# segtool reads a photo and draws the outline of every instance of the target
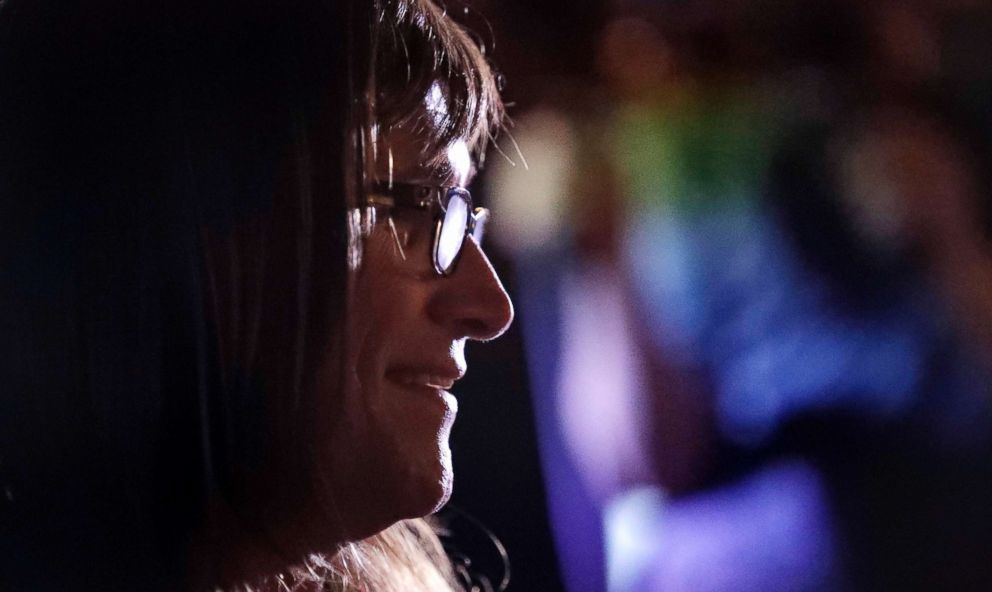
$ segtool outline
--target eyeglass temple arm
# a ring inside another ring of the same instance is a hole
[[[368,191],[367,202],[374,205],[415,207],[422,209],[429,207],[434,200],[429,187],[404,183],[379,183],[372,186]]]

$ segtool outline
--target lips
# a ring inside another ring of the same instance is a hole
[[[388,380],[406,387],[418,387],[446,391],[452,388],[455,382],[464,375],[464,371],[454,366],[449,367],[420,365],[416,366],[401,366],[388,369],[385,375]]]

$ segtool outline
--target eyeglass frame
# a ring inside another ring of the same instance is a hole
[[[474,207],[470,191],[464,187],[400,182],[381,182],[372,184],[366,191],[365,198],[366,204],[372,206],[411,208],[431,212],[433,219],[433,233],[431,251],[432,266],[439,276],[446,277],[453,273],[462,254],[466,238],[471,237],[480,247],[482,235],[475,237],[475,231],[477,226],[483,229],[490,215],[490,209],[483,207]],[[458,194],[466,204],[468,212],[465,231],[456,253],[447,269],[443,269],[439,264],[439,249],[444,219],[452,194]]]

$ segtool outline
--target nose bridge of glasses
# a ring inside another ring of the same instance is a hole
[[[486,224],[488,223],[490,212],[487,208],[481,207],[474,208],[470,217],[468,233],[476,243],[481,247],[484,236]]]

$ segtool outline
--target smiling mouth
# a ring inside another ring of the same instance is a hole
[[[386,378],[395,383],[405,387],[420,388],[446,391],[451,389],[456,381],[459,377],[449,376],[442,373],[424,370],[399,369],[395,370],[387,371]]]
[[[401,386],[407,387],[446,391],[450,390],[462,376],[463,372],[455,369],[449,371],[445,369],[421,367],[413,368],[403,367],[401,368],[393,368],[386,371],[386,379]]]

